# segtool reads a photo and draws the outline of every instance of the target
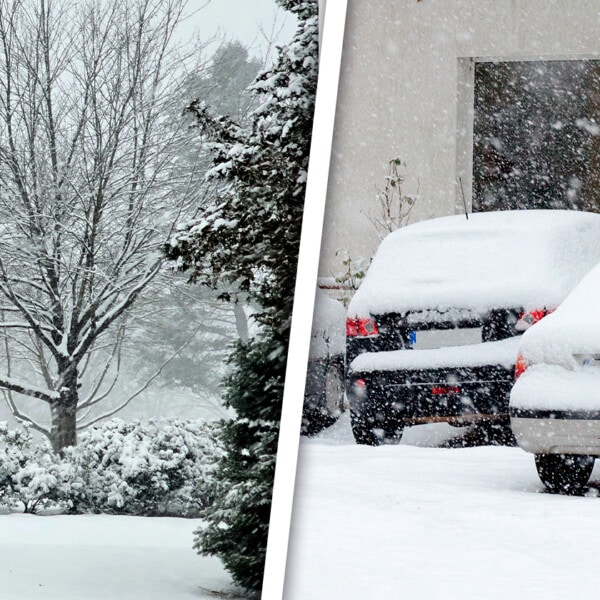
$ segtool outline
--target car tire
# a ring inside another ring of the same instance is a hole
[[[546,488],[553,493],[573,494],[579,493],[587,484],[591,475],[594,465],[595,457],[586,455],[556,454],[535,454],[535,460],[536,468],[540,479]]]
[[[377,435],[377,428],[369,418],[364,413],[358,414],[351,410],[351,426],[353,435],[355,440],[358,445],[379,446],[382,442],[382,436]]]
[[[403,426],[399,423],[394,421],[393,423],[388,419],[381,420],[370,411],[365,411],[361,413],[357,413],[351,410],[351,425],[354,438],[358,445],[364,445],[377,446],[385,444],[399,444],[401,440],[403,432]]]
[[[325,406],[328,413],[337,419],[344,409],[344,368],[343,361],[332,361],[328,366],[325,377],[324,393],[325,397]]]
[[[311,436],[315,435],[334,424],[337,420],[344,409],[344,369],[343,358],[334,358],[327,363],[324,377],[320,376],[319,380],[322,387],[317,406],[309,408],[305,405],[303,412],[301,431],[301,435]]]

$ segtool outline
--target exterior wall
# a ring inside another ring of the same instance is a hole
[[[352,258],[370,258],[379,242],[376,230],[364,214],[376,212],[374,189],[383,187],[388,160],[400,156],[406,163],[403,193],[420,194],[410,220],[415,221],[462,211],[463,202],[458,181],[461,176],[466,197],[470,203],[472,147],[473,60],[502,60],[600,58],[600,0],[349,0],[344,45],[319,275],[324,278],[341,271],[341,262],[335,251],[347,248]]]

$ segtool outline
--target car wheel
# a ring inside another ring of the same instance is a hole
[[[593,469],[595,459],[593,456],[581,455],[559,454],[535,454],[535,462],[539,478],[549,491],[559,493],[572,494],[580,492],[588,482]]]
[[[343,412],[344,406],[344,370],[343,365],[336,361],[329,364],[325,377],[325,407],[330,416],[337,418]]]
[[[377,427],[373,424],[372,419],[368,419],[364,413],[358,414],[351,410],[351,424],[353,436],[357,444],[364,445],[376,446],[382,443],[382,436],[377,435]]]
[[[303,412],[301,426],[301,435],[314,436],[335,423],[338,417],[330,415],[324,408],[308,409],[304,408]]]
[[[344,373],[343,358],[334,358],[324,363],[312,373],[314,389],[318,389],[318,394],[313,396],[314,400],[310,402],[305,401],[300,434],[310,436],[316,435],[336,422],[344,408]]]
[[[374,415],[369,411],[358,413],[351,410],[351,425],[354,438],[357,444],[375,446],[386,444],[399,444],[401,440],[403,432],[403,427],[399,422],[378,418],[380,415]]]

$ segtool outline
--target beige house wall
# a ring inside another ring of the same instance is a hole
[[[352,258],[370,258],[379,243],[378,234],[366,215],[376,212],[375,189],[383,186],[389,159],[399,156],[406,162],[404,192],[409,194],[420,193],[412,215],[413,221],[450,214],[464,210],[459,181],[460,176],[469,204],[471,185],[473,83],[473,60],[504,60],[600,58],[600,0],[348,0],[348,8],[319,275],[325,278],[341,271],[341,260],[335,253],[341,249],[348,250]]]

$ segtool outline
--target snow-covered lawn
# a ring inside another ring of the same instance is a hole
[[[220,591],[229,598],[239,597],[219,559],[199,557],[192,548],[193,531],[201,523],[196,520],[97,515],[65,516],[37,516],[14,514],[0,516],[0,600],[161,600],[214,599]]]
[[[585,497],[566,497],[544,493],[535,470],[532,456],[517,448],[497,447],[446,449],[433,447],[450,429],[445,426],[425,426],[408,429],[401,445],[377,447],[355,446],[351,437],[347,415],[316,439],[301,441],[284,600],[399,598],[408,599],[546,599],[597,597],[600,580],[598,561],[600,554],[600,470],[592,474],[590,490]]]

